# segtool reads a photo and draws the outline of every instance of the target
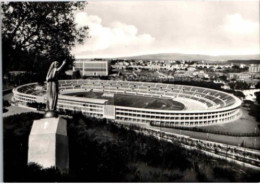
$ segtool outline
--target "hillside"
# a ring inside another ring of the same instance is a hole
[[[220,61],[237,60],[235,61],[242,60],[260,60],[260,54],[258,55],[231,55],[213,56],[209,55],[191,54],[172,53],[164,53],[160,54],[154,54],[144,55],[125,57],[120,57],[120,59],[133,59],[152,60],[195,60],[214,61]]]

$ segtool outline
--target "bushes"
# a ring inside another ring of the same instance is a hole
[[[8,178],[8,182],[17,182],[15,181],[24,182],[40,182],[38,181],[45,182],[57,182],[64,181],[65,177],[67,181],[70,181],[70,178],[68,174],[61,174],[58,170],[54,168],[42,169],[42,167],[36,164],[31,164],[25,167],[19,168],[21,170],[19,174],[17,175],[13,175],[11,170],[5,172],[9,175],[10,173],[10,176],[6,176],[6,174],[5,173],[5,178]],[[13,171],[16,171],[17,167],[16,169]]]
[[[254,116],[257,122],[260,122],[260,106],[255,104],[251,104],[250,107],[249,111],[249,115]],[[260,123],[259,124],[260,126]]]
[[[8,100],[3,100],[3,107],[9,107],[11,105]]]
[[[33,121],[33,120],[41,118],[41,115],[36,113],[28,113],[24,114],[16,115],[3,118],[3,154],[4,160],[3,165],[4,171],[4,181],[22,181],[23,178],[27,176],[29,177],[27,174],[27,157],[28,141],[28,137]]]
[[[219,167],[214,167],[214,169],[213,169],[215,177],[220,178],[224,178],[229,179],[226,181],[229,181],[234,182],[235,180],[235,176],[234,172],[230,171],[230,169]]]
[[[255,92],[256,100],[259,105],[260,105],[260,92]]]
[[[3,100],[3,113],[9,112],[7,111],[9,110],[5,107],[9,107],[11,105],[8,100]]]
[[[41,118],[42,115],[34,113],[24,113],[24,114],[12,116],[4,119],[4,180],[7,182],[94,182],[103,182],[156,181],[180,181],[183,177],[183,173],[188,172],[193,174],[198,177],[193,181],[205,181],[209,179],[201,173],[204,171],[194,166],[199,164],[212,171],[214,167],[226,167],[232,172],[232,164],[220,160],[216,163],[212,164],[212,159],[210,159],[199,151],[182,149],[177,143],[171,143],[138,133],[134,132],[135,126],[127,127],[125,125],[113,123],[104,119],[89,118],[85,117],[80,114],[74,115],[72,119],[67,119],[69,144],[70,166],[70,173],[67,175],[61,175],[57,170],[53,169],[42,170],[36,165],[27,166],[28,137],[32,124],[33,120]],[[139,166],[143,164],[146,167]],[[150,169],[148,173],[146,169]],[[246,181],[250,181],[249,177]]]
[[[35,108],[40,111],[44,110],[46,108],[46,104],[45,103],[31,102],[27,102],[27,106],[30,107]]]

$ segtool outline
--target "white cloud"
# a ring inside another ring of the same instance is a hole
[[[238,14],[235,14],[229,15],[225,17],[224,25],[222,25],[222,28],[226,31],[230,33],[237,34],[245,35],[246,34],[250,34],[254,33],[257,34],[259,30],[259,24],[260,23],[256,22],[246,19],[244,19],[241,15],[241,14],[236,13]]]
[[[79,12],[75,14],[76,20],[80,26],[85,25],[90,27],[90,38],[86,40],[84,45],[76,45],[72,53],[77,57],[117,57],[127,55],[136,55],[152,53],[161,53],[174,52],[221,55],[222,54],[248,54],[259,53],[259,2],[237,1],[198,1],[194,2],[190,1],[137,1],[111,1],[90,1],[84,12]]]
[[[88,26],[90,24],[101,24],[102,20],[98,16],[92,15],[88,15],[88,14],[84,12],[80,12],[76,14],[75,18],[75,22],[80,26]]]
[[[133,25],[128,25],[121,22],[115,21],[110,24],[111,25],[105,26],[102,24],[102,20],[100,17],[93,15],[89,15],[85,12],[80,12],[75,15],[75,20],[78,26],[89,26],[89,34],[90,38],[85,41],[87,42],[83,45],[78,45],[72,52],[77,55],[81,53],[94,52],[104,51],[107,49],[111,51],[111,49],[116,50],[122,50],[126,48],[129,50],[137,50],[138,48],[147,47],[153,43],[154,39],[150,34],[138,34],[138,29]]]

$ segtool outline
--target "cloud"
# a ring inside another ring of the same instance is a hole
[[[75,19],[75,20],[79,27],[80,26],[88,26],[90,24],[101,24],[102,20],[98,16],[92,15],[88,15],[88,14],[84,12],[80,12],[76,14]]]
[[[109,50],[111,53],[112,49],[114,50],[125,50],[123,49],[132,50],[136,50],[139,48],[149,47],[154,41],[154,38],[149,34],[139,34],[137,29],[134,25],[130,25],[117,21],[113,22],[107,26],[103,26],[101,18],[95,15],[89,15],[85,12],[80,12],[75,15],[75,20],[78,26],[89,26],[89,34],[90,38],[86,40],[86,44],[77,46],[73,51],[74,54],[92,53],[96,52],[97,53],[101,51]]]
[[[237,13],[235,14],[229,15],[225,17],[224,24],[222,27],[225,31],[230,33],[243,35],[248,34],[257,34],[259,30],[259,24],[260,23],[256,22],[246,19],[245,19],[241,16],[242,15]]]
[[[217,55],[226,54],[248,54],[259,53],[259,9],[257,1],[192,1],[110,1],[90,1],[84,12],[82,11],[74,15],[79,25],[86,25],[90,27],[90,38],[86,40],[84,45],[77,45],[73,50],[73,54],[77,57],[114,57],[155,53],[179,52],[184,53],[211,54]]]

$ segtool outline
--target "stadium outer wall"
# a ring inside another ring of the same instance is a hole
[[[120,81],[100,80],[59,80],[60,90],[60,94],[58,98],[58,102],[57,109],[62,110],[80,111],[85,115],[100,118],[108,118],[119,122],[138,123],[150,123],[157,126],[178,127],[197,127],[220,124],[227,123],[238,119],[242,113],[240,109],[241,104],[241,100],[234,96],[224,92],[211,89],[192,86],[156,83],[155,83]],[[139,95],[152,97],[173,99],[179,97],[198,101],[205,104],[208,108],[201,110],[170,110],[150,109],[118,106],[113,104],[109,104],[107,99],[97,99],[71,96],[65,95],[68,93],[90,91],[101,92],[119,94]],[[45,86],[41,87],[34,83],[30,83],[13,89],[13,101],[18,104],[26,106],[29,103],[35,102],[40,103],[46,103],[45,90]]]

